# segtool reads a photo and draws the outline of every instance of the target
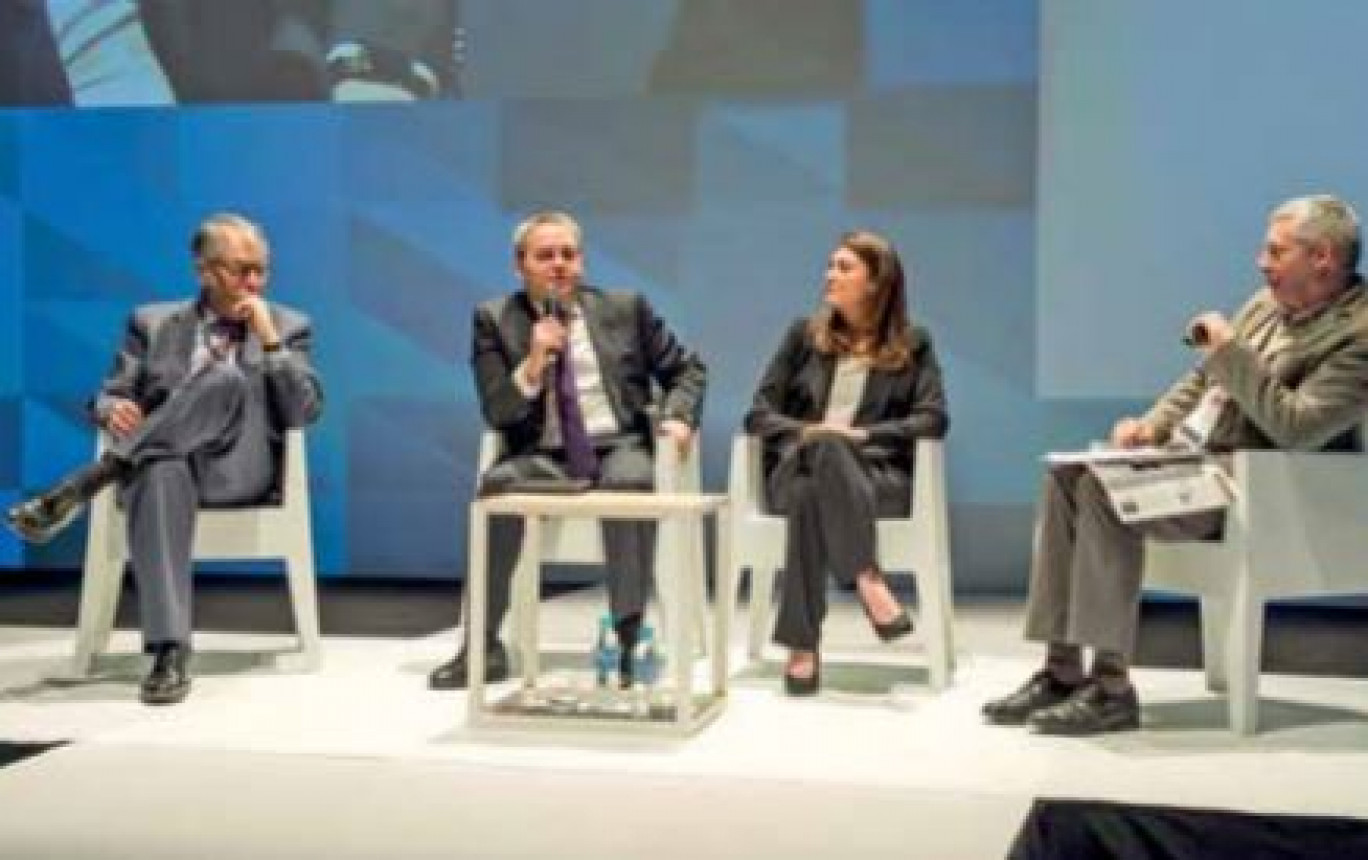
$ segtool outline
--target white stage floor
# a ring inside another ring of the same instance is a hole
[[[152,709],[136,703],[136,686],[144,667],[133,633],[120,633],[95,682],[62,682],[70,630],[0,629],[0,740],[73,740],[73,745],[0,770],[0,856],[128,857],[700,857],[1002,857],[1033,798],[1051,796],[1368,818],[1368,681],[1265,675],[1259,737],[1241,740],[1227,732],[1224,701],[1205,693],[1198,671],[1140,670],[1136,677],[1146,709],[1144,730],[1092,739],[1057,739],[981,724],[981,702],[1016,686],[1036,664],[1037,655],[1017,639],[1018,607],[968,604],[958,608],[959,664],[954,687],[938,696],[925,688],[917,637],[907,645],[877,646],[853,603],[836,599],[827,639],[822,696],[796,701],[779,693],[777,662],[744,668],[740,644],[731,649],[737,669],[728,708],[714,724],[687,740],[473,733],[464,726],[464,694],[427,691],[424,676],[455,645],[454,633],[414,640],[328,638],[323,668],[317,674],[282,673],[254,648],[288,648],[288,639],[205,633],[196,640],[195,689],[184,705]],[[581,663],[603,596],[588,591],[549,601],[542,614],[552,667]]]

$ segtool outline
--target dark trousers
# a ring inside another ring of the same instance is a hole
[[[191,633],[191,553],[198,507],[228,506],[260,501],[271,492],[276,469],[263,403],[250,396],[248,382],[239,368],[227,363],[213,363],[189,381],[146,418],[139,429],[110,448],[132,467],[122,489],[127,518],[130,559],[138,590],[145,645],[169,642],[189,643]]]
[[[773,639],[777,643],[798,650],[816,650],[827,608],[825,575],[828,569],[839,584],[852,587],[858,572],[877,566],[876,521],[879,516],[907,516],[910,502],[910,475],[893,464],[866,460],[853,442],[840,436],[821,436],[801,446],[781,459],[768,478],[767,487],[772,512],[787,515],[787,544],[779,611]]]
[[[656,525],[654,521],[604,520],[601,525],[603,539],[610,609],[615,619],[641,613],[650,595],[655,553]],[[509,604],[511,580],[522,543],[524,527],[521,517],[493,516],[489,521],[487,629],[490,640],[496,637]],[[600,461],[600,476],[596,484],[597,488],[615,490],[651,490],[654,486],[653,455],[638,437],[628,437],[598,449]],[[482,486],[496,487],[518,480],[533,478],[566,478],[565,462],[561,451],[555,451],[510,457],[493,466],[482,478]]]

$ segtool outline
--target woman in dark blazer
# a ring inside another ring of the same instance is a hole
[[[911,620],[889,588],[876,562],[876,517],[908,515],[915,438],[943,438],[949,425],[940,370],[928,332],[907,319],[905,273],[895,250],[885,238],[859,230],[843,236],[828,262],[822,306],[809,318],[799,318],[789,328],[761,380],[745,420],[746,431],[762,439],[768,509],[788,518],[786,562],[774,641],[791,649],[784,673],[785,690],[792,695],[812,695],[820,686],[819,639],[826,608],[826,570],[842,585],[853,586],[878,638],[887,642],[912,632]]]

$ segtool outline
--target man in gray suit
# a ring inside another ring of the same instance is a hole
[[[482,303],[474,310],[472,368],[484,418],[503,438],[504,456],[482,479],[482,492],[496,492],[530,479],[572,480],[610,489],[651,489],[653,481],[652,451],[657,441],[688,449],[701,416],[706,369],[699,357],[680,343],[639,294],[597,289],[580,283],[584,274],[580,227],[568,214],[544,211],[528,218],[514,231],[514,265],[524,287],[519,292]],[[655,546],[654,523],[611,521],[603,524],[610,604],[627,669],[649,591]],[[498,516],[490,521],[489,640],[486,681],[506,679],[509,661],[497,633],[508,605],[515,554],[497,550],[521,545],[522,520]],[[463,688],[468,680],[465,649],[430,673],[429,684],[436,689]],[[652,383],[660,387],[663,399],[653,404]],[[648,406],[656,408],[659,428],[654,428]]]
[[[1360,249],[1360,224],[1351,206],[1334,197],[1318,195],[1289,200],[1273,210],[1257,264],[1266,282],[1231,322],[1215,311],[1202,313],[1190,322],[1186,338],[1201,354],[1197,367],[1177,382],[1143,417],[1121,419],[1112,430],[1111,443],[1124,448],[1163,445],[1182,446],[1217,454],[1235,449],[1358,450],[1361,445],[1359,426],[1368,407],[1368,295],[1356,270]],[[1139,727],[1140,705],[1128,674],[1136,632],[1145,539],[1198,540],[1219,536],[1223,511],[1198,512],[1128,524],[1121,521],[1097,478],[1083,466],[1058,466],[1045,477],[1025,628],[1026,638],[1047,643],[1045,665],[1014,693],[984,705],[985,719],[996,724],[1028,724],[1043,733],[1077,735]],[[1084,671],[1082,650],[1095,649],[1090,673]]]
[[[145,649],[155,660],[140,692],[148,705],[183,701],[191,685],[187,665],[191,633],[191,547],[197,508],[261,503],[274,494],[283,431],[315,422],[322,409],[322,388],[310,361],[311,324],[304,314],[262,298],[269,272],[269,249],[260,228],[241,216],[220,213],[203,221],[192,239],[192,254],[201,292],[196,300],[139,306],[131,315],[122,347],[91,408],[93,420],[113,439],[100,460],[71,474],[47,492],[10,508],[6,523],[27,541],[45,542],[72,521],[87,501],[108,484],[118,483],[127,512],[130,557],[138,588]]]

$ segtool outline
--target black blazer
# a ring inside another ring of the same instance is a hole
[[[871,368],[853,423],[869,432],[868,439],[861,444],[861,453],[870,460],[884,461],[911,473],[912,441],[917,438],[944,438],[949,422],[940,368],[928,331],[916,326],[912,332],[912,358],[906,367],[895,372]],[[804,425],[823,420],[834,375],[836,356],[818,353],[808,331],[808,318],[793,321],[762,377],[744,422],[747,433],[761,437],[767,475],[781,458],[798,447]]]
[[[706,367],[697,354],[683,346],[640,294],[579,286],[578,299],[599,363],[605,391],[620,427],[651,444],[651,415],[647,408],[654,405],[657,419],[676,419],[696,428],[699,424],[706,385]],[[483,416],[489,426],[502,434],[508,457],[535,451],[544,432],[545,412],[540,397],[526,398],[511,375],[529,353],[531,329],[537,316],[525,290],[481,303],[474,311],[472,342],[472,369]],[[659,398],[653,397],[653,382],[662,390]]]

